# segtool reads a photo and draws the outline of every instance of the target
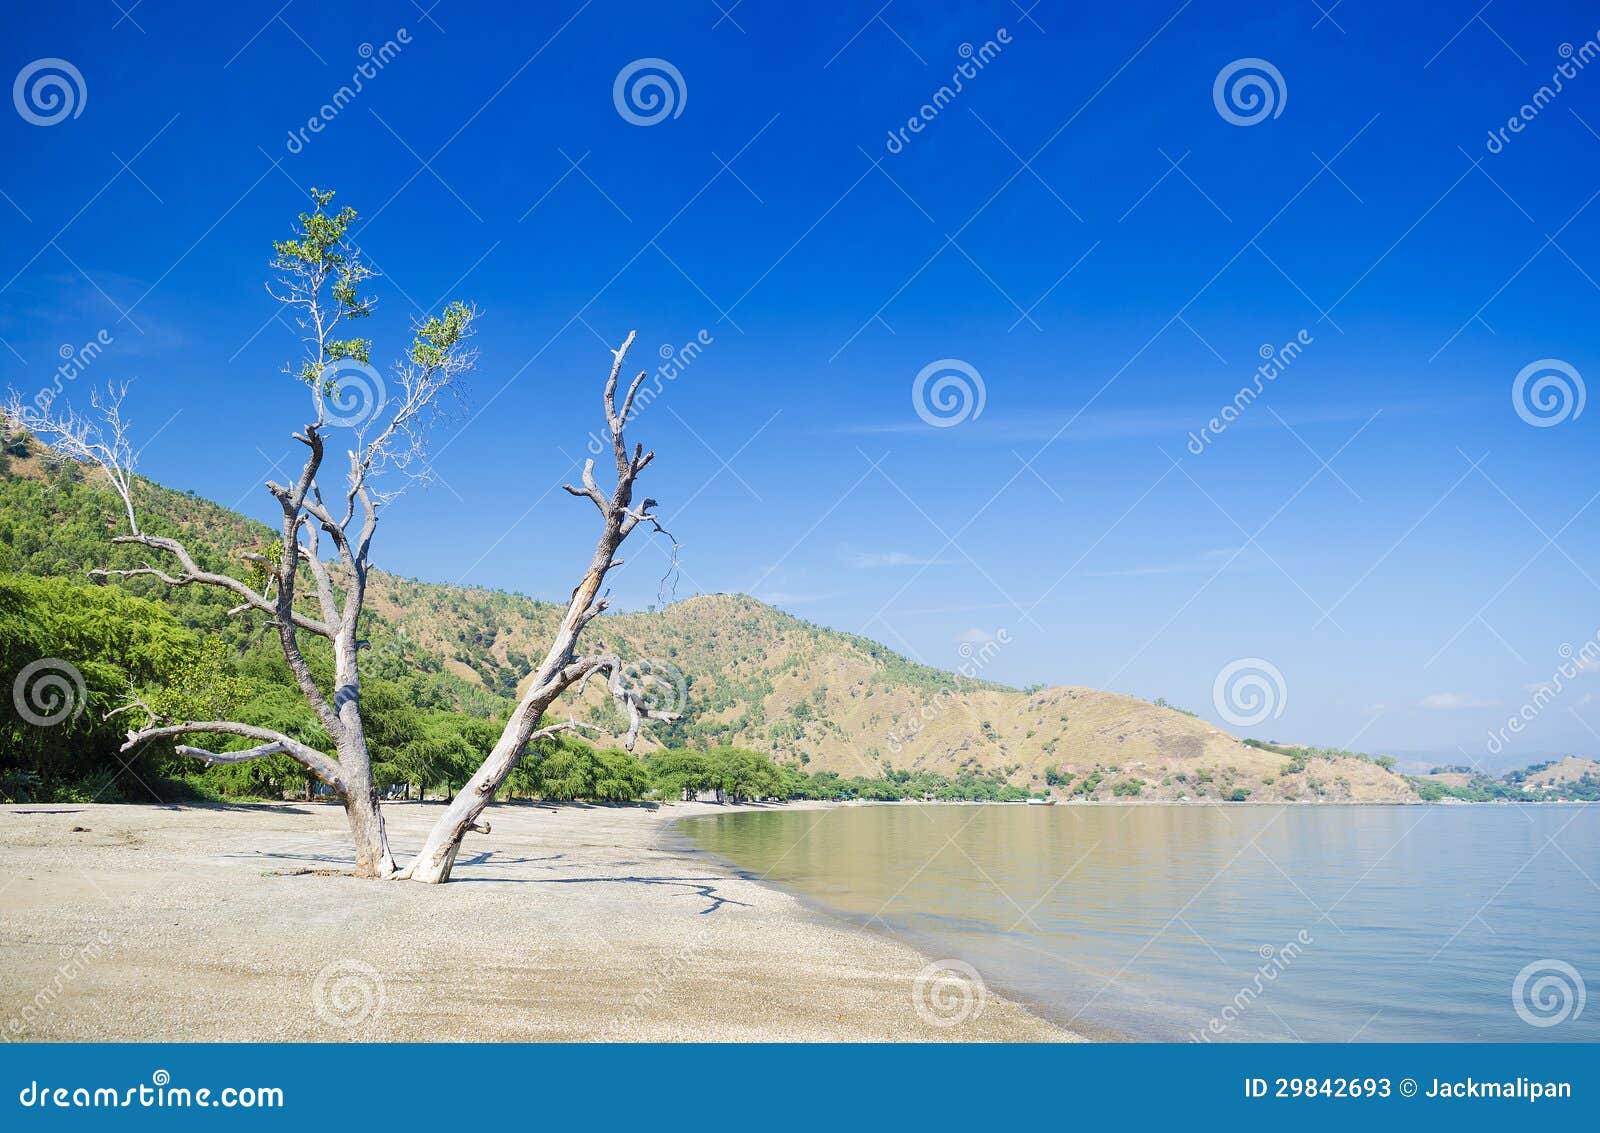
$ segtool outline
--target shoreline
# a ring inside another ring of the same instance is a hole
[[[438,887],[355,879],[342,809],[328,803],[269,803],[237,806],[17,805],[0,806],[0,1039],[20,1041],[1076,1041],[1077,1036],[990,989],[978,1009],[952,1014],[915,989],[931,958],[899,939],[853,926],[776,885],[749,878],[696,846],[675,826],[686,817],[766,808],[679,802],[665,806],[502,803],[487,812],[494,832],[468,841],[451,884]],[[414,851],[440,803],[389,803],[384,810],[398,857]],[[832,803],[793,803],[789,808],[832,809]]]
[[[878,925],[858,923],[848,915],[803,891],[749,870],[716,851],[699,847],[679,826],[685,820],[707,816],[703,813],[669,819],[666,826],[670,836],[680,841],[690,852],[706,856],[750,882],[780,891],[820,918],[901,947],[908,948],[931,960],[933,953],[909,934],[903,935],[880,920]],[[1133,1042],[1134,1038],[1102,1024],[1076,1019],[1063,1019],[1046,1004],[1036,1001],[1018,989],[1006,987],[985,980],[987,994],[1005,999],[1036,1019],[1063,1032],[1067,1037],[1062,1041],[1108,1043]],[[937,805],[957,806],[1016,805],[970,800],[919,802],[892,800],[859,800],[846,803],[800,799],[779,805],[804,810],[828,810],[859,806]],[[726,804],[708,813],[764,813],[778,808],[768,805]]]

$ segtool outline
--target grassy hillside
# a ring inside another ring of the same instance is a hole
[[[771,752],[775,758],[847,776],[879,776],[888,770],[1002,774],[1016,785],[1086,799],[1416,800],[1413,784],[1377,762],[1351,754],[1246,744],[1190,714],[1118,694],[1078,686],[1022,691],[917,664],[866,638],[813,625],[742,595],[709,595],[685,599],[659,612],[606,615],[591,626],[584,645],[641,660],[651,674],[684,693],[684,719],[656,732],[648,744],[697,747],[732,744]],[[503,592],[424,583],[374,572],[365,634],[383,653],[427,674],[433,692],[480,718],[498,714],[541,655],[560,612],[558,606]],[[61,464],[36,444],[11,446],[0,472],[0,573],[79,578],[92,566],[133,564],[133,552],[109,545],[120,513],[111,494],[80,467]],[[183,535],[204,565],[237,571],[239,551],[264,549],[274,536],[267,528],[207,501],[147,482],[140,486],[147,528]],[[254,623],[226,617],[227,599],[197,587],[173,592],[151,580],[133,580],[127,589],[168,606],[182,625],[242,648],[262,637]],[[579,712],[601,723],[610,718],[610,703],[593,692]]]

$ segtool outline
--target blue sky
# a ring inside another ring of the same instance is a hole
[[[1213,682],[1235,660],[1261,658],[1280,674],[1271,715],[1247,734],[1487,762],[1600,748],[1599,675],[1579,674],[1498,754],[1486,742],[1600,627],[1593,451],[1600,409],[1535,428],[1512,405],[1518,372],[1546,358],[1596,374],[1600,281],[1600,62],[1580,70],[1504,144],[1488,139],[1600,31],[1592,6],[1443,3],[1421,11],[1295,0],[1282,5],[993,3],[872,5],[548,4],[193,5],[89,1],[8,13],[7,75],[45,57],[73,64],[78,114],[44,127],[5,113],[0,181],[0,368],[24,392],[50,382],[61,346],[113,339],[79,383],[135,377],[133,401],[149,476],[267,517],[259,481],[292,456],[305,393],[277,373],[295,346],[262,288],[269,251],[315,183],[361,211],[358,239],[382,269],[377,354],[392,356],[411,317],[460,296],[484,309],[472,406],[435,441],[439,486],[396,503],[386,517],[378,565],[410,576],[564,596],[592,542],[591,513],[558,491],[593,428],[609,344],[636,327],[640,366],[705,332],[711,344],[637,421],[632,435],[659,451],[647,486],[685,546],[680,592],[747,591],[812,621],[869,635],[936,666],[960,665],[962,642],[1006,634],[985,675],[1012,683],[1084,684],[1166,699],[1225,724]],[[983,412],[948,428],[927,424],[911,402],[918,372],[952,358],[980,376]],[[637,126],[613,102],[613,80],[639,58],[670,62],[675,114]],[[1302,353],[1198,456],[1186,445],[1253,377],[1263,345],[1279,347],[1304,333]],[[1213,82],[1239,59],[1268,61],[1272,112],[1241,126],[1218,109]],[[320,133],[289,139],[401,27],[409,40]],[[641,543],[616,581],[619,607],[653,603],[665,554]],[[889,142],[963,63],[963,43],[988,60],[916,133]]]

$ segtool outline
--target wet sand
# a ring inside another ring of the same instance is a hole
[[[0,806],[0,1035],[11,1041],[1059,1041],[1076,1038],[993,993],[954,977],[925,975],[932,959],[903,944],[837,922],[776,888],[737,875],[672,832],[675,819],[729,809],[703,804],[643,807],[501,805],[487,813],[494,832],[469,838],[449,886],[355,879],[341,809],[326,804],[275,804],[250,807]],[[400,858],[419,847],[438,804],[386,804],[391,840]]]

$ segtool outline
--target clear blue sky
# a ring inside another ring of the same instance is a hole
[[[6,15],[5,76],[54,56],[82,74],[81,114],[45,127],[0,114],[0,332],[3,381],[27,392],[49,382],[61,345],[114,339],[81,382],[134,376],[137,413],[149,476],[267,517],[259,480],[292,455],[305,394],[277,372],[295,346],[262,288],[269,250],[315,183],[363,212],[358,237],[384,271],[377,351],[392,356],[410,316],[460,295],[484,308],[472,409],[437,438],[439,486],[392,507],[377,560],[392,572],[563,597],[592,541],[591,511],[556,490],[594,427],[608,344],[637,327],[641,365],[704,330],[714,341],[632,429],[660,454],[647,486],[685,545],[681,592],[746,591],[813,621],[870,635],[935,666],[959,665],[962,641],[1007,632],[987,675],[1012,683],[1085,684],[1167,699],[1220,722],[1212,681],[1230,661],[1262,657],[1283,673],[1283,714],[1247,732],[1343,746],[1485,760],[1487,735],[1600,628],[1594,463],[1600,409],[1539,429],[1516,414],[1510,387],[1523,366],[1549,357],[1600,375],[1600,62],[1592,64],[1493,154],[1487,141],[1600,27],[1594,7],[1577,3],[1385,5],[1298,0],[1276,5],[992,3],[858,5],[539,3],[196,5],[95,1],[24,6]],[[1510,753],[1600,752],[1599,676],[1581,677],[1541,711]],[[912,380],[937,359],[962,359],[983,378],[982,416],[937,429],[913,412]],[[677,115],[640,127],[617,111],[612,82],[637,58],[667,59],[683,79]],[[1241,57],[1273,64],[1276,116],[1237,126],[1213,102],[1217,74]],[[1187,440],[1252,380],[1262,344],[1282,345],[1304,330],[1311,344],[1200,456]],[[400,27],[411,39],[322,132],[291,148],[289,137]],[[1009,40],[919,134],[888,140],[1001,27]],[[616,583],[620,607],[652,603],[665,556],[641,541]]]

